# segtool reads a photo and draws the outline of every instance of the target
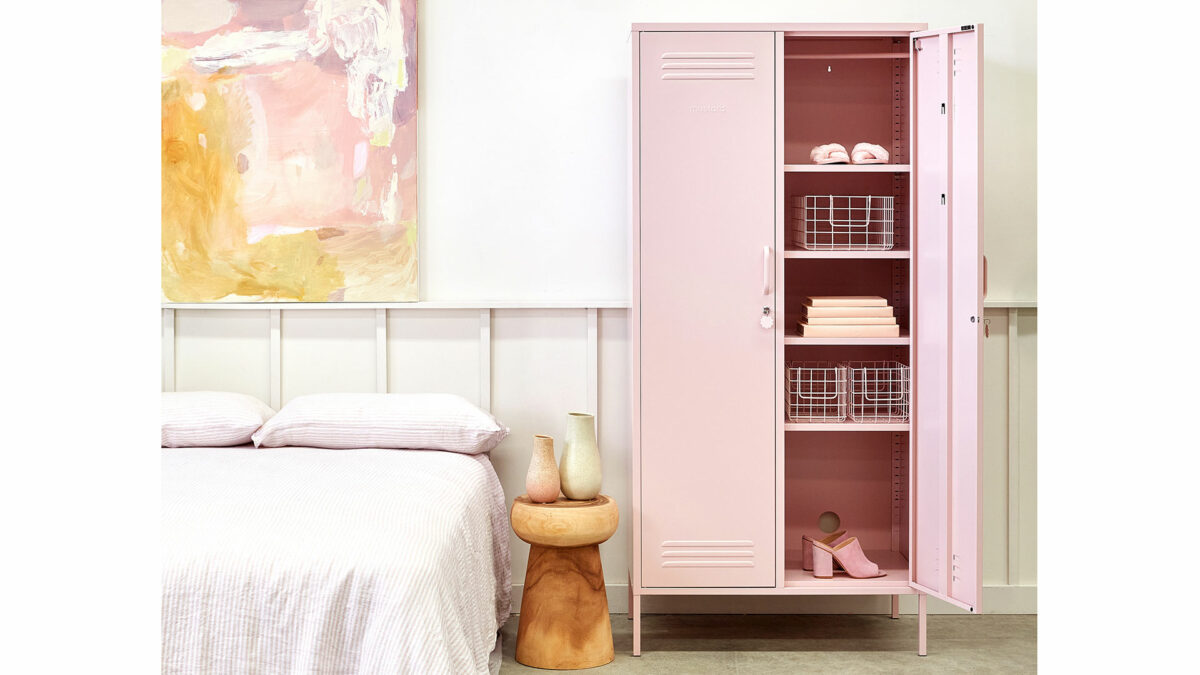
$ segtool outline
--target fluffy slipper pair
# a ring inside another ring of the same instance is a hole
[[[866,143],[859,143],[855,145],[852,152],[848,153],[842,144],[832,143],[816,146],[810,153],[810,157],[815,164],[849,163],[862,164],[880,164],[889,162],[889,154],[885,149],[878,145]]]

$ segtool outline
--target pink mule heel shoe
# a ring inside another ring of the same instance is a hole
[[[880,571],[878,565],[870,561],[865,555],[856,537],[852,537],[834,547],[817,540],[813,541],[813,574],[815,578],[832,579],[834,560],[840,565],[850,577],[859,579],[883,577],[887,574]]]
[[[814,562],[813,551],[813,539],[807,535],[802,535],[802,570],[808,571],[812,571]],[[818,540],[827,545],[833,545],[845,534],[845,530],[840,530]]]

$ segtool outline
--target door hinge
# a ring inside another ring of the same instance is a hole
[[[944,102],[940,104],[940,114],[945,115],[946,113],[946,105]]]

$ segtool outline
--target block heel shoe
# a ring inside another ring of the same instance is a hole
[[[813,574],[815,578],[828,579],[833,578],[835,560],[850,577],[859,579],[883,577],[887,574],[880,571],[878,565],[870,561],[865,555],[856,537],[851,537],[835,546],[829,545],[820,540],[813,540]]]
[[[807,571],[812,571],[814,566],[813,547],[813,541],[815,540],[807,535],[802,535],[802,570]],[[845,530],[839,530],[818,540],[827,545],[833,546],[845,533]]]

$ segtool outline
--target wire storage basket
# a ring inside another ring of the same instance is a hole
[[[813,362],[788,362],[786,369],[787,403],[787,418],[793,422],[844,422],[847,416],[847,379],[845,366],[837,363],[817,361]]]
[[[908,422],[910,409],[910,367],[892,360],[869,362],[851,362],[846,364],[849,375],[849,415],[856,422]]]
[[[860,196],[808,195],[803,197],[793,197],[793,211],[792,215],[794,244],[808,250],[891,250],[894,245],[894,196]]]

